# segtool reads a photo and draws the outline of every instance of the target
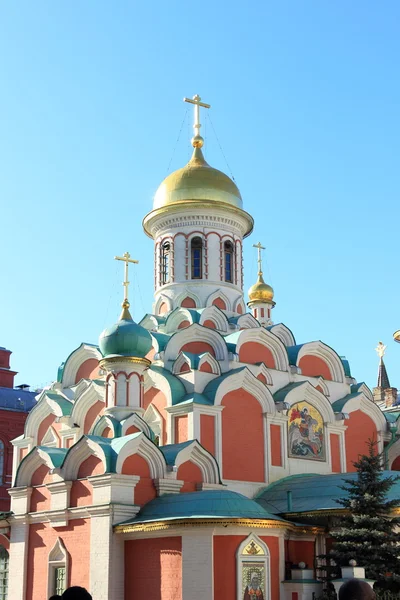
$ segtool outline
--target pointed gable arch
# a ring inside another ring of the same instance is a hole
[[[302,374],[308,376],[323,376],[325,380],[332,380],[338,382],[345,382],[346,378],[342,362],[339,356],[332,348],[320,341],[314,341],[299,346],[297,354],[296,365],[302,370]],[[323,372],[317,372],[324,367],[325,364],[327,371]],[[313,365],[312,360],[314,356],[317,362]]]
[[[342,412],[349,415],[354,412],[359,410],[369,416],[376,425],[378,432],[385,433],[387,430],[387,421],[383,412],[373,401],[362,392],[351,394],[339,400],[335,401],[332,405],[333,410]]]
[[[208,326],[206,324],[207,321],[211,321],[214,325],[217,330],[224,332],[228,332],[228,321],[226,316],[221,309],[214,305],[213,305],[204,309],[201,314],[200,321],[200,325]]]
[[[286,347],[294,346],[296,343],[294,336],[291,330],[286,326],[282,323],[278,323],[266,328],[279,338]]]
[[[166,476],[166,465],[164,457],[159,448],[142,433],[136,433],[119,439],[120,443],[117,450],[118,455],[116,465],[116,473],[122,473],[124,461],[132,455],[136,454],[145,460],[149,466],[151,477],[152,479],[163,478]]]
[[[109,429],[112,435],[111,437],[119,437],[120,433],[121,427],[120,423],[115,419],[109,415],[102,415],[94,424],[90,432],[91,435],[102,437],[105,429]]]
[[[241,297],[240,295],[239,297],[233,304],[234,308],[234,312],[235,312],[238,314],[243,315],[245,312],[245,308],[242,295]]]
[[[274,600],[274,595],[271,594],[271,558],[269,548],[259,537],[252,533],[240,544],[236,554],[237,600],[242,600],[245,593],[251,583],[252,573],[255,573],[259,579],[260,586],[263,591],[264,600]],[[279,588],[273,592],[278,592]]]
[[[189,327],[179,331],[171,337],[165,348],[164,362],[174,361],[181,351],[186,351],[196,353],[208,352],[210,347],[217,360],[228,360],[228,352],[226,344],[223,337],[216,331],[202,326],[198,324],[194,324]],[[192,350],[190,344],[197,344]],[[198,348],[199,352],[194,351]]]
[[[276,392],[274,395],[275,402],[284,402],[290,407],[300,402],[307,402],[315,408],[321,415],[324,423],[335,423],[335,415],[331,404],[327,398],[308,381],[304,381],[287,385]]]
[[[75,400],[71,416],[71,420],[81,428],[82,433],[84,432],[85,424],[87,431],[84,433],[88,433],[96,419],[96,415],[93,415],[93,419],[89,412],[94,410],[98,410],[98,412],[105,406],[104,387],[92,382],[86,383],[87,385],[83,392],[75,398]],[[91,423],[86,423],[88,418],[90,417]]]
[[[73,481],[77,479],[80,467],[85,460],[93,456],[99,459],[103,464],[103,472],[105,473],[109,471],[109,464],[104,450],[105,444],[109,441],[104,438],[104,446],[90,436],[82,436],[79,441],[68,450],[62,468],[62,474],[65,481]]]
[[[48,429],[55,420],[55,419],[70,415],[73,407],[72,403],[62,395],[50,390],[45,390],[40,395],[36,404],[30,412],[25,423],[24,436],[32,439],[32,445],[34,446],[41,442]]]
[[[85,362],[90,360],[99,362],[102,357],[100,352],[97,346],[85,343],[82,343],[78,348],[71,353],[60,369],[60,381],[65,388],[70,387],[78,383],[77,380],[78,371]]]
[[[202,393],[211,400],[217,406],[221,405],[224,398],[227,394],[236,390],[240,389],[244,390],[257,399],[261,406],[264,413],[275,414],[276,410],[275,403],[272,395],[268,388],[246,367],[229,372],[229,373],[211,381]]]
[[[199,297],[192,290],[187,288],[184,292],[177,296],[175,303],[177,307],[181,307],[183,309],[195,309],[201,306],[201,301]]]
[[[182,323],[188,322],[190,325],[196,322],[193,316],[194,311],[190,309],[179,307],[177,307],[170,313],[166,320],[165,327],[165,332],[168,334],[174,333],[176,331],[181,327]]]
[[[218,464],[214,456],[207,451],[197,440],[193,440],[192,442],[184,446],[176,455],[174,463],[177,468],[190,461],[200,469],[203,483],[220,484],[221,482]]]
[[[146,314],[139,323],[139,325],[150,331],[158,331],[160,323],[162,323],[165,321],[160,317],[156,317],[155,315],[151,314]]]
[[[153,432],[147,421],[138,414],[134,413],[131,415],[121,423],[121,435],[124,436],[129,435],[131,427],[140,432],[143,432],[147,437],[153,441],[155,437]]]
[[[265,365],[263,363],[258,366],[258,367],[254,373],[257,379],[259,380],[266,385],[273,385],[273,382],[271,374]]]
[[[147,409],[143,417],[144,422],[145,421],[152,433],[151,439],[157,443],[156,438],[158,438],[158,445],[163,444],[166,437],[165,426],[165,421],[157,408],[152,404],[150,404]]]
[[[46,449],[37,446],[22,460],[18,468],[15,479],[15,487],[23,487],[30,486],[32,478],[37,469],[44,465],[50,470],[55,470],[59,468],[67,452],[67,449],[57,449],[53,448],[48,451]]]
[[[221,375],[221,370],[219,362],[209,353],[205,353],[200,356],[198,366],[198,370],[204,372],[208,372],[217,375]]]
[[[162,367],[154,366],[154,365],[146,371],[144,376],[145,386],[145,399],[147,393],[153,388],[162,392],[166,399],[166,405],[171,406],[178,403],[186,394],[186,390],[182,381],[168,370]]]
[[[260,362],[265,362],[262,358],[262,353],[260,354],[259,348],[265,348],[268,354],[265,358],[272,357],[274,365],[265,364],[266,366],[272,368],[283,371],[288,371],[289,367],[288,359],[286,349],[281,340],[263,327],[247,329],[241,331],[236,344],[236,351],[239,356],[239,362],[249,362],[253,364]]]
[[[173,310],[173,305],[172,301],[168,296],[164,294],[160,294],[154,306],[154,311],[156,315],[165,315],[171,311]]]
[[[207,307],[211,307],[213,305],[217,307],[221,310],[225,310],[230,311],[232,310],[231,303],[228,297],[224,293],[220,288],[214,292],[207,298],[206,305]]]
[[[260,323],[249,313],[247,313],[242,315],[238,318],[236,322],[239,329],[250,329],[257,328],[261,327]]]
[[[327,385],[323,377],[319,377],[315,383],[314,387],[323,393],[324,395],[328,397],[330,395],[328,386]]]

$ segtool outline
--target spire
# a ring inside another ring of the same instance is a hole
[[[377,346],[376,351],[380,359],[378,373],[378,381],[377,386],[378,388],[387,389],[391,387],[386,369],[383,358],[386,350],[386,346],[380,341]]]
[[[123,256],[115,256],[114,259],[125,262],[124,276],[124,280],[122,284],[124,287],[124,298],[122,304],[122,311],[119,320],[133,320],[129,310],[130,304],[128,299],[129,285],[128,275],[129,263],[134,264],[138,264],[139,261],[130,258],[129,252],[125,252]]]
[[[192,99],[184,97],[184,102],[190,103],[194,105],[194,126],[193,124],[194,131],[194,136],[191,141],[192,145],[195,149],[200,149],[204,145],[204,139],[201,137],[200,132],[201,125],[200,122],[200,106],[209,109],[211,105],[201,102],[201,98],[199,95],[195,95]],[[200,153],[202,157],[201,149],[200,152]]]

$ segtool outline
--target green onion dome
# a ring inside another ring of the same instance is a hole
[[[152,348],[152,339],[150,333],[144,328],[133,321],[129,311],[129,303],[125,301],[123,304],[123,310],[119,321],[115,324],[105,329],[101,334],[99,340],[100,351],[104,358],[116,356],[144,358]]]

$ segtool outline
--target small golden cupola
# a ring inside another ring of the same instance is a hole
[[[263,277],[261,251],[266,249],[259,242],[253,246],[258,249],[258,277],[257,281],[248,291],[249,300],[248,305],[252,310],[253,316],[259,321],[262,326],[267,326],[272,325],[271,316],[271,310],[275,307],[274,296],[274,291],[272,287],[264,281]]]

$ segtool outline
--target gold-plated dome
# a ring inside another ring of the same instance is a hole
[[[397,331],[393,334],[393,336],[394,340],[399,343],[400,343],[400,330],[399,330]]]
[[[264,282],[262,272],[259,272],[257,282],[249,289],[248,294],[250,302],[253,303],[257,302],[259,303],[263,303],[276,304],[273,302],[274,292],[272,287]]]
[[[173,204],[182,202],[201,201],[216,201],[242,208],[242,200],[240,192],[235,183],[227,175],[220,171],[211,167],[205,160],[201,148],[202,144],[199,139],[193,137],[192,144],[195,146],[194,151],[191,159],[187,165],[166,177],[159,187],[154,197],[153,210]],[[193,139],[197,144],[193,144]]]

